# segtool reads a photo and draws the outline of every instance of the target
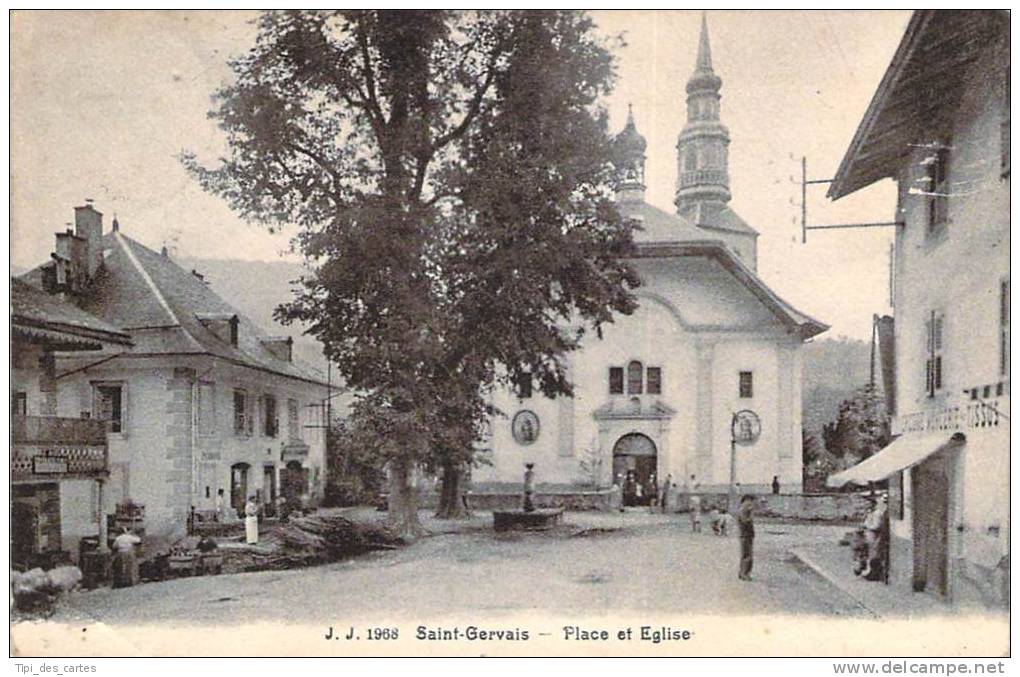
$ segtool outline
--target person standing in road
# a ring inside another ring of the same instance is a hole
[[[701,508],[702,510],[701,498],[698,494],[693,493],[689,495],[689,501],[688,499],[691,520],[692,532],[701,532]],[[694,487],[694,491],[697,491],[699,485],[695,484]]]
[[[741,500],[737,518],[739,530],[740,548],[740,559],[738,579],[750,582],[753,565],[753,544],[755,533],[753,519],[754,497],[750,495],[744,495]]]
[[[245,517],[245,523],[246,543],[255,545],[258,541],[258,507],[254,496],[250,496],[244,507]]]
[[[668,511],[670,490],[672,487],[672,474],[668,474],[661,488],[660,495],[660,500],[659,500],[661,511],[665,515]]]

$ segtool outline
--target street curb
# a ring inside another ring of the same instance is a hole
[[[855,604],[866,611],[875,618],[881,618],[882,614],[872,608],[857,595],[843,582],[829,573],[806,553],[802,550],[797,548],[792,548],[788,551],[795,559],[841,593]]]

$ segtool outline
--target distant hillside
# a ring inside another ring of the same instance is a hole
[[[314,339],[303,334],[304,327],[296,324],[283,326],[273,320],[274,308],[293,299],[293,281],[298,279],[304,271],[300,265],[282,261],[252,261],[221,259],[176,258],[175,262],[187,270],[194,270],[203,275],[205,280],[216,293],[250,319],[268,334],[288,335],[294,337],[294,353],[296,357],[325,371],[326,367],[321,344]]]
[[[864,341],[843,338],[816,340],[805,345],[803,365],[803,427],[809,431],[818,434],[824,424],[835,420],[841,403],[857,388],[868,383],[869,375],[870,345]]]

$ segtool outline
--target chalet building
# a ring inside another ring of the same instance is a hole
[[[199,274],[180,268],[164,251],[156,252],[122,233],[115,218],[111,232],[103,233],[102,215],[88,204],[75,209],[75,230],[57,234],[56,250],[51,261],[25,275],[24,280],[51,294],[61,294],[82,310],[127,334],[133,344],[125,351],[90,354],[59,352],[56,359],[56,413],[62,416],[103,421],[106,431],[110,469],[103,511],[127,500],[144,506],[146,537],[171,538],[184,532],[190,509],[212,510],[221,489],[227,505],[241,510],[247,497],[258,494],[268,505],[281,493],[293,498],[317,492],[322,479],[325,452],[322,410],[328,387],[317,371],[293,359],[291,338],[268,336],[210,290]]]
[[[829,480],[833,485],[888,480],[893,538],[891,581],[963,605],[1008,606],[1009,548],[1010,239],[1009,74],[1009,12],[976,11],[916,11],[832,182],[828,197],[838,199],[888,177],[898,183],[894,269],[894,341],[895,369],[892,428],[896,440],[880,453]]]
[[[621,316],[567,358],[567,372],[575,387],[574,397],[549,399],[532,392],[529,382],[495,397],[494,404],[508,417],[492,421],[486,464],[472,471],[476,491],[503,485],[519,486],[525,463],[535,463],[537,476],[547,489],[569,491],[582,485],[610,486],[631,471],[645,488],[672,475],[673,482],[689,491],[727,492],[731,478],[731,425],[735,412],[749,409],[758,415],[762,433],[754,445],[737,449],[734,478],[741,491],[767,492],[777,479],[783,492],[799,492],[802,487],[801,418],[801,350],[804,342],[828,328],[780,299],[756,274],[757,232],[729,207],[728,131],[719,118],[722,81],[713,68],[707,25],[703,19],[695,69],[686,86],[687,122],[676,141],[678,172],[674,215],[645,202],[645,139],[639,134],[632,112],[612,148],[619,171],[617,199],[622,214],[640,225],[633,265],[643,281],[636,293],[640,306],[631,316]]]
[[[11,279],[11,301],[11,555],[14,565],[30,567],[45,563],[47,557],[65,550],[75,557],[80,537],[99,534],[103,484],[109,473],[106,430],[100,422],[57,416],[56,353],[83,353],[91,355],[104,349],[112,355],[131,346],[129,335],[69,303],[16,279]]]

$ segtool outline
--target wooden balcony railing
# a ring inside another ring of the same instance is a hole
[[[108,452],[105,427],[102,421],[67,418],[30,416],[11,416],[12,437],[11,468],[12,481],[44,480],[49,479],[54,481],[67,478],[84,478],[102,476],[108,472]]]

